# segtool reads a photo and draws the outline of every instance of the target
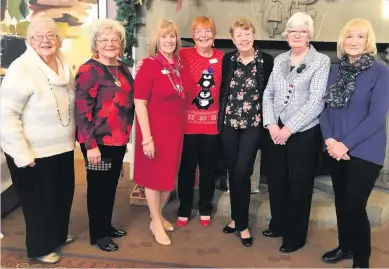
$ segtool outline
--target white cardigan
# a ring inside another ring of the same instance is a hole
[[[36,159],[56,155],[74,150],[75,146],[74,91],[74,80],[69,69],[58,56],[57,61],[59,69],[59,74],[55,73],[39,56],[31,46],[27,45],[27,51],[14,61],[9,68],[0,88],[0,124],[1,146],[4,151],[13,158],[17,167],[22,167],[31,163]],[[57,104],[62,121],[65,126],[69,120],[69,98],[68,91],[70,95],[70,123],[66,128],[61,124],[57,110]]]

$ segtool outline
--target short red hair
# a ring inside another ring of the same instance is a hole
[[[203,16],[199,16],[195,18],[194,18],[192,22],[191,29],[192,27],[192,32],[196,29],[202,27],[211,29],[211,32],[212,30],[214,37],[216,34],[216,27],[214,22],[212,18],[210,18]]]

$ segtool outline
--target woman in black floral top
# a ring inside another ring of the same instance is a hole
[[[242,62],[241,58],[238,57],[237,62],[237,67],[233,74],[230,84],[230,93],[229,93],[224,124],[235,129],[246,129],[252,127],[259,127],[261,120],[260,109],[261,107],[259,85],[257,78],[257,68],[256,63],[263,60],[258,57],[259,51],[254,49],[254,60],[246,65]]]
[[[255,30],[252,23],[246,19],[241,19],[234,22],[230,28],[230,33],[237,50],[224,56],[222,66],[222,83],[220,95],[220,108],[218,118],[218,128],[221,135],[225,157],[229,174],[230,192],[231,216],[232,221],[223,229],[223,233],[234,233],[239,230],[242,244],[247,247],[252,246],[252,239],[248,227],[248,216],[250,197],[250,177],[252,173],[256,154],[260,143],[262,126],[261,119],[261,109],[262,95],[273,67],[273,57],[261,51],[253,46]]]

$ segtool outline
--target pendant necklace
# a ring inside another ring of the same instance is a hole
[[[113,75],[108,66],[106,66],[107,69],[115,81],[114,80],[115,85],[118,85],[116,86],[121,87],[121,82]],[[118,73],[118,66],[116,66],[116,76]]]

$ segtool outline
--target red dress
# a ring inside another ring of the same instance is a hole
[[[175,189],[175,184],[181,157],[185,123],[185,112],[186,100],[179,96],[177,91],[173,87],[167,75],[162,73],[162,68],[158,61],[150,58],[146,58],[143,63],[135,78],[134,93],[134,99],[148,100],[147,106],[151,135],[153,139],[156,151],[155,158],[151,160],[144,155],[142,143],[143,139],[138,120],[136,122],[136,141],[134,167],[134,180],[138,185],[155,190],[162,191],[171,191]],[[186,64],[182,62],[183,67],[180,73],[183,81],[190,81],[188,78],[188,69]],[[184,91],[187,91],[189,86],[184,84]]]

